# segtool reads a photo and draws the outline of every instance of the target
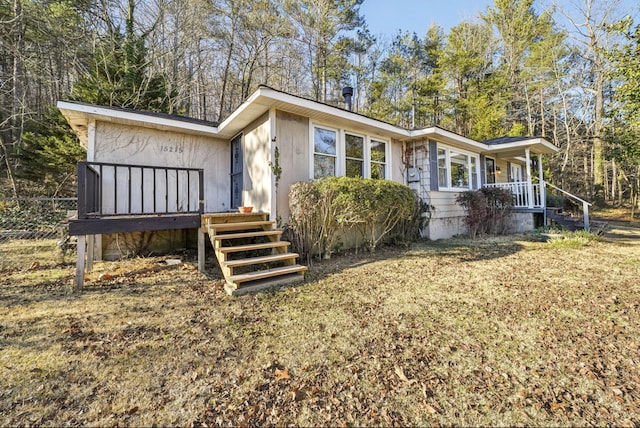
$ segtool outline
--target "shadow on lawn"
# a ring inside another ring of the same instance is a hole
[[[512,236],[502,237],[495,237],[472,239],[454,239],[439,241],[423,241],[414,245],[412,253],[408,254],[409,257],[422,257],[427,256],[450,257],[462,262],[469,262],[495,259],[515,254],[523,249],[523,245]],[[534,241],[533,237],[528,237],[522,236],[520,240]]]
[[[330,275],[352,268],[383,260],[412,258],[416,259],[432,257],[451,258],[459,262],[468,262],[494,259],[511,255],[522,250],[525,247],[512,236],[504,236],[474,239],[452,239],[437,241],[420,241],[412,244],[408,247],[398,246],[382,246],[373,253],[366,251],[353,252],[349,251],[333,255],[331,259],[325,260],[316,260],[309,264],[309,270],[306,277],[306,281],[297,286],[301,286],[311,281],[319,281]],[[524,241],[535,241],[534,237],[521,236],[517,240]]]

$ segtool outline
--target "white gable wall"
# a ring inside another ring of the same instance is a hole
[[[294,114],[281,111],[277,111],[276,116],[276,140],[275,144],[278,148],[280,158],[279,160],[282,172],[277,190],[277,215],[281,218],[283,222],[287,223],[289,216],[289,199],[288,197],[291,185],[297,182],[309,180],[309,161],[310,157],[309,148],[309,119],[305,117]]]
[[[270,212],[271,208],[271,168],[269,163],[271,155],[269,142],[270,124],[268,118],[268,114],[265,114],[245,129],[243,136],[243,149],[244,163],[242,204],[245,206],[252,206],[255,211],[266,212]]]
[[[229,210],[229,169],[230,161],[229,142],[208,137],[153,129],[128,125],[122,125],[105,122],[96,122],[94,153],[88,154],[88,158],[96,162],[101,162],[183,168],[204,168],[205,211],[211,213]]]

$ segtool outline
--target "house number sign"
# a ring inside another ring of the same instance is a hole
[[[161,145],[160,147],[160,151],[163,152],[180,154],[183,153],[183,148],[178,146],[165,145]]]

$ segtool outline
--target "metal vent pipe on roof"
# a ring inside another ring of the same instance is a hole
[[[354,91],[352,87],[344,87],[342,90],[342,94],[345,99],[346,105],[347,110],[352,111],[352,101],[353,91]]]

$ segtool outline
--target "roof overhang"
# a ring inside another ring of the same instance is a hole
[[[515,158],[524,155],[526,149],[529,149],[531,154],[552,154],[558,152],[559,148],[543,138],[523,138],[525,139],[505,143],[484,145],[488,148],[480,154],[491,155],[503,158]]]
[[[487,146],[486,144],[476,141],[438,127],[430,127],[410,131],[410,136],[412,140],[416,140],[431,139],[455,147],[475,152],[486,150]]]
[[[404,141],[410,137],[410,131],[400,127],[364,116],[360,114],[336,107],[292,95],[263,86],[258,88],[247,100],[219,125],[219,135],[230,139],[246,127],[270,110],[274,109],[310,118],[312,121],[336,127],[342,127],[354,131],[361,131],[370,135],[377,135]]]
[[[128,125],[228,139],[232,138],[271,110],[278,110],[306,117],[315,122],[369,135],[405,142],[422,141],[429,139],[472,152],[504,158],[513,158],[524,155],[527,148],[533,153],[554,153],[559,150],[556,146],[542,138],[529,138],[497,144],[488,144],[476,141],[438,127],[433,127],[410,130],[347,110],[285,93],[262,85],[226,119],[217,126],[203,122],[172,116],[71,102],[58,102],[58,107],[80,139],[83,145],[87,146],[88,128],[91,122],[98,121]]]
[[[61,101],[56,104],[84,146],[87,147],[88,129],[90,122],[98,121],[126,125],[131,125],[167,131],[186,132],[192,134],[211,136],[217,136],[217,128],[213,126],[161,116],[157,116],[143,112],[127,111],[114,108],[70,102]]]

